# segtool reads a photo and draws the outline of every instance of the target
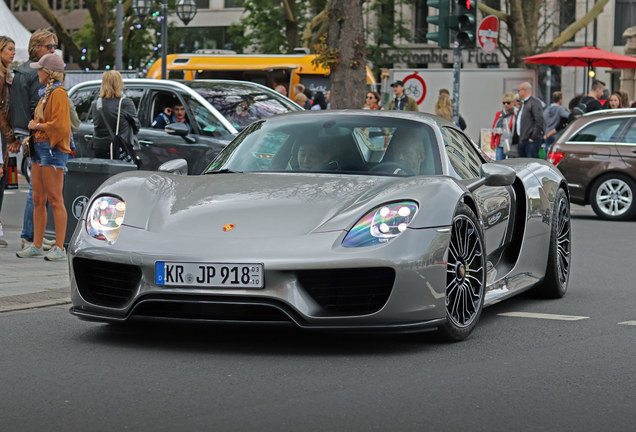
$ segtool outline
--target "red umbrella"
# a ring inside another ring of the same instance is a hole
[[[528,63],[567,66],[575,66],[593,68],[601,67],[602,68],[625,69],[636,69],[636,58],[618,54],[602,50],[596,47],[583,47],[577,49],[545,53],[523,58]]]

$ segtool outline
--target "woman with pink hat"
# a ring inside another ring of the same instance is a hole
[[[45,86],[40,91],[40,100],[35,111],[34,119],[29,122],[28,127],[32,132],[35,144],[31,154],[32,162],[31,182],[33,189],[34,213],[34,243],[16,254],[19,258],[43,257],[48,261],[66,260],[66,254],[63,244],[66,232],[67,215],[63,199],[64,170],[71,151],[70,143],[71,131],[69,100],[63,85],[64,77],[64,61],[57,55],[52,53],[42,56],[38,62],[33,63],[29,66],[37,70],[40,83]],[[42,245],[46,223],[46,205],[47,199],[52,209],[56,236],[55,246],[44,256]]]

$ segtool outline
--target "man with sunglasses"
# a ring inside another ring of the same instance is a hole
[[[10,111],[13,128],[28,131],[28,122],[34,118],[35,109],[40,99],[38,92],[42,85],[39,80],[38,70],[30,67],[31,63],[36,63],[44,54],[54,53],[57,47],[58,40],[55,34],[47,30],[39,29],[31,35],[28,46],[29,60],[14,69],[14,75],[10,93]],[[27,247],[33,240],[33,211],[32,190],[30,190],[26,200],[21,240],[21,248]],[[44,238],[43,249],[48,250],[54,242]],[[19,145],[9,147],[10,152],[15,153],[21,151]],[[4,190],[4,184],[0,185],[0,209],[2,204],[2,197]]]

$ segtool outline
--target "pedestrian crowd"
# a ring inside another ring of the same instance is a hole
[[[6,169],[10,153],[21,153],[27,160],[31,171],[29,191],[26,199],[20,248],[16,255],[20,258],[42,257],[50,261],[66,261],[65,241],[67,225],[67,212],[62,198],[67,161],[76,153],[72,132],[78,130],[80,122],[75,108],[64,87],[65,67],[63,59],[56,52],[58,41],[57,36],[49,30],[39,29],[32,34],[28,46],[29,60],[10,70],[15,54],[15,43],[10,37],[0,36],[0,132],[2,143],[0,150],[0,209],[1,211],[6,179]],[[95,157],[122,160],[140,165],[135,151],[140,124],[132,101],[123,95],[123,80],[118,71],[107,71],[103,75],[99,97],[91,106],[94,122],[94,135],[90,145]],[[55,239],[44,238],[49,209],[53,217]],[[0,221],[0,247],[7,247],[8,243],[2,236],[2,226]],[[178,117],[164,122],[180,121]],[[18,138],[18,131],[24,135]],[[175,114],[179,107],[174,106]]]
[[[570,122],[581,115],[598,110],[626,108],[630,106],[629,96],[626,91],[620,90],[610,94],[601,80],[596,79],[592,82],[590,92],[586,95],[578,95],[571,99],[567,109],[563,106],[563,93],[559,91],[552,92],[550,105],[545,106],[541,101],[533,96],[532,85],[527,82],[520,84],[517,90],[518,94],[504,93],[502,101],[502,109],[496,113],[491,132],[491,147],[495,152],[495,156],[497,160],[515,156],[537,158],[546,158],[550,147]]]

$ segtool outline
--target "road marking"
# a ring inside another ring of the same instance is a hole
[[[636,321],[623,321],[625,322],[620,322],[617,324],[621,325],[625,325],[636,326]]]
[[[533,313],[525,312],[509,312],[507,313],[498,314],[501,316],[516,317],[526,318],[543,319],[555,320],[570,321],[574,321],[586,319],[590,317],[578,316],[563,315],[555,314]]]

